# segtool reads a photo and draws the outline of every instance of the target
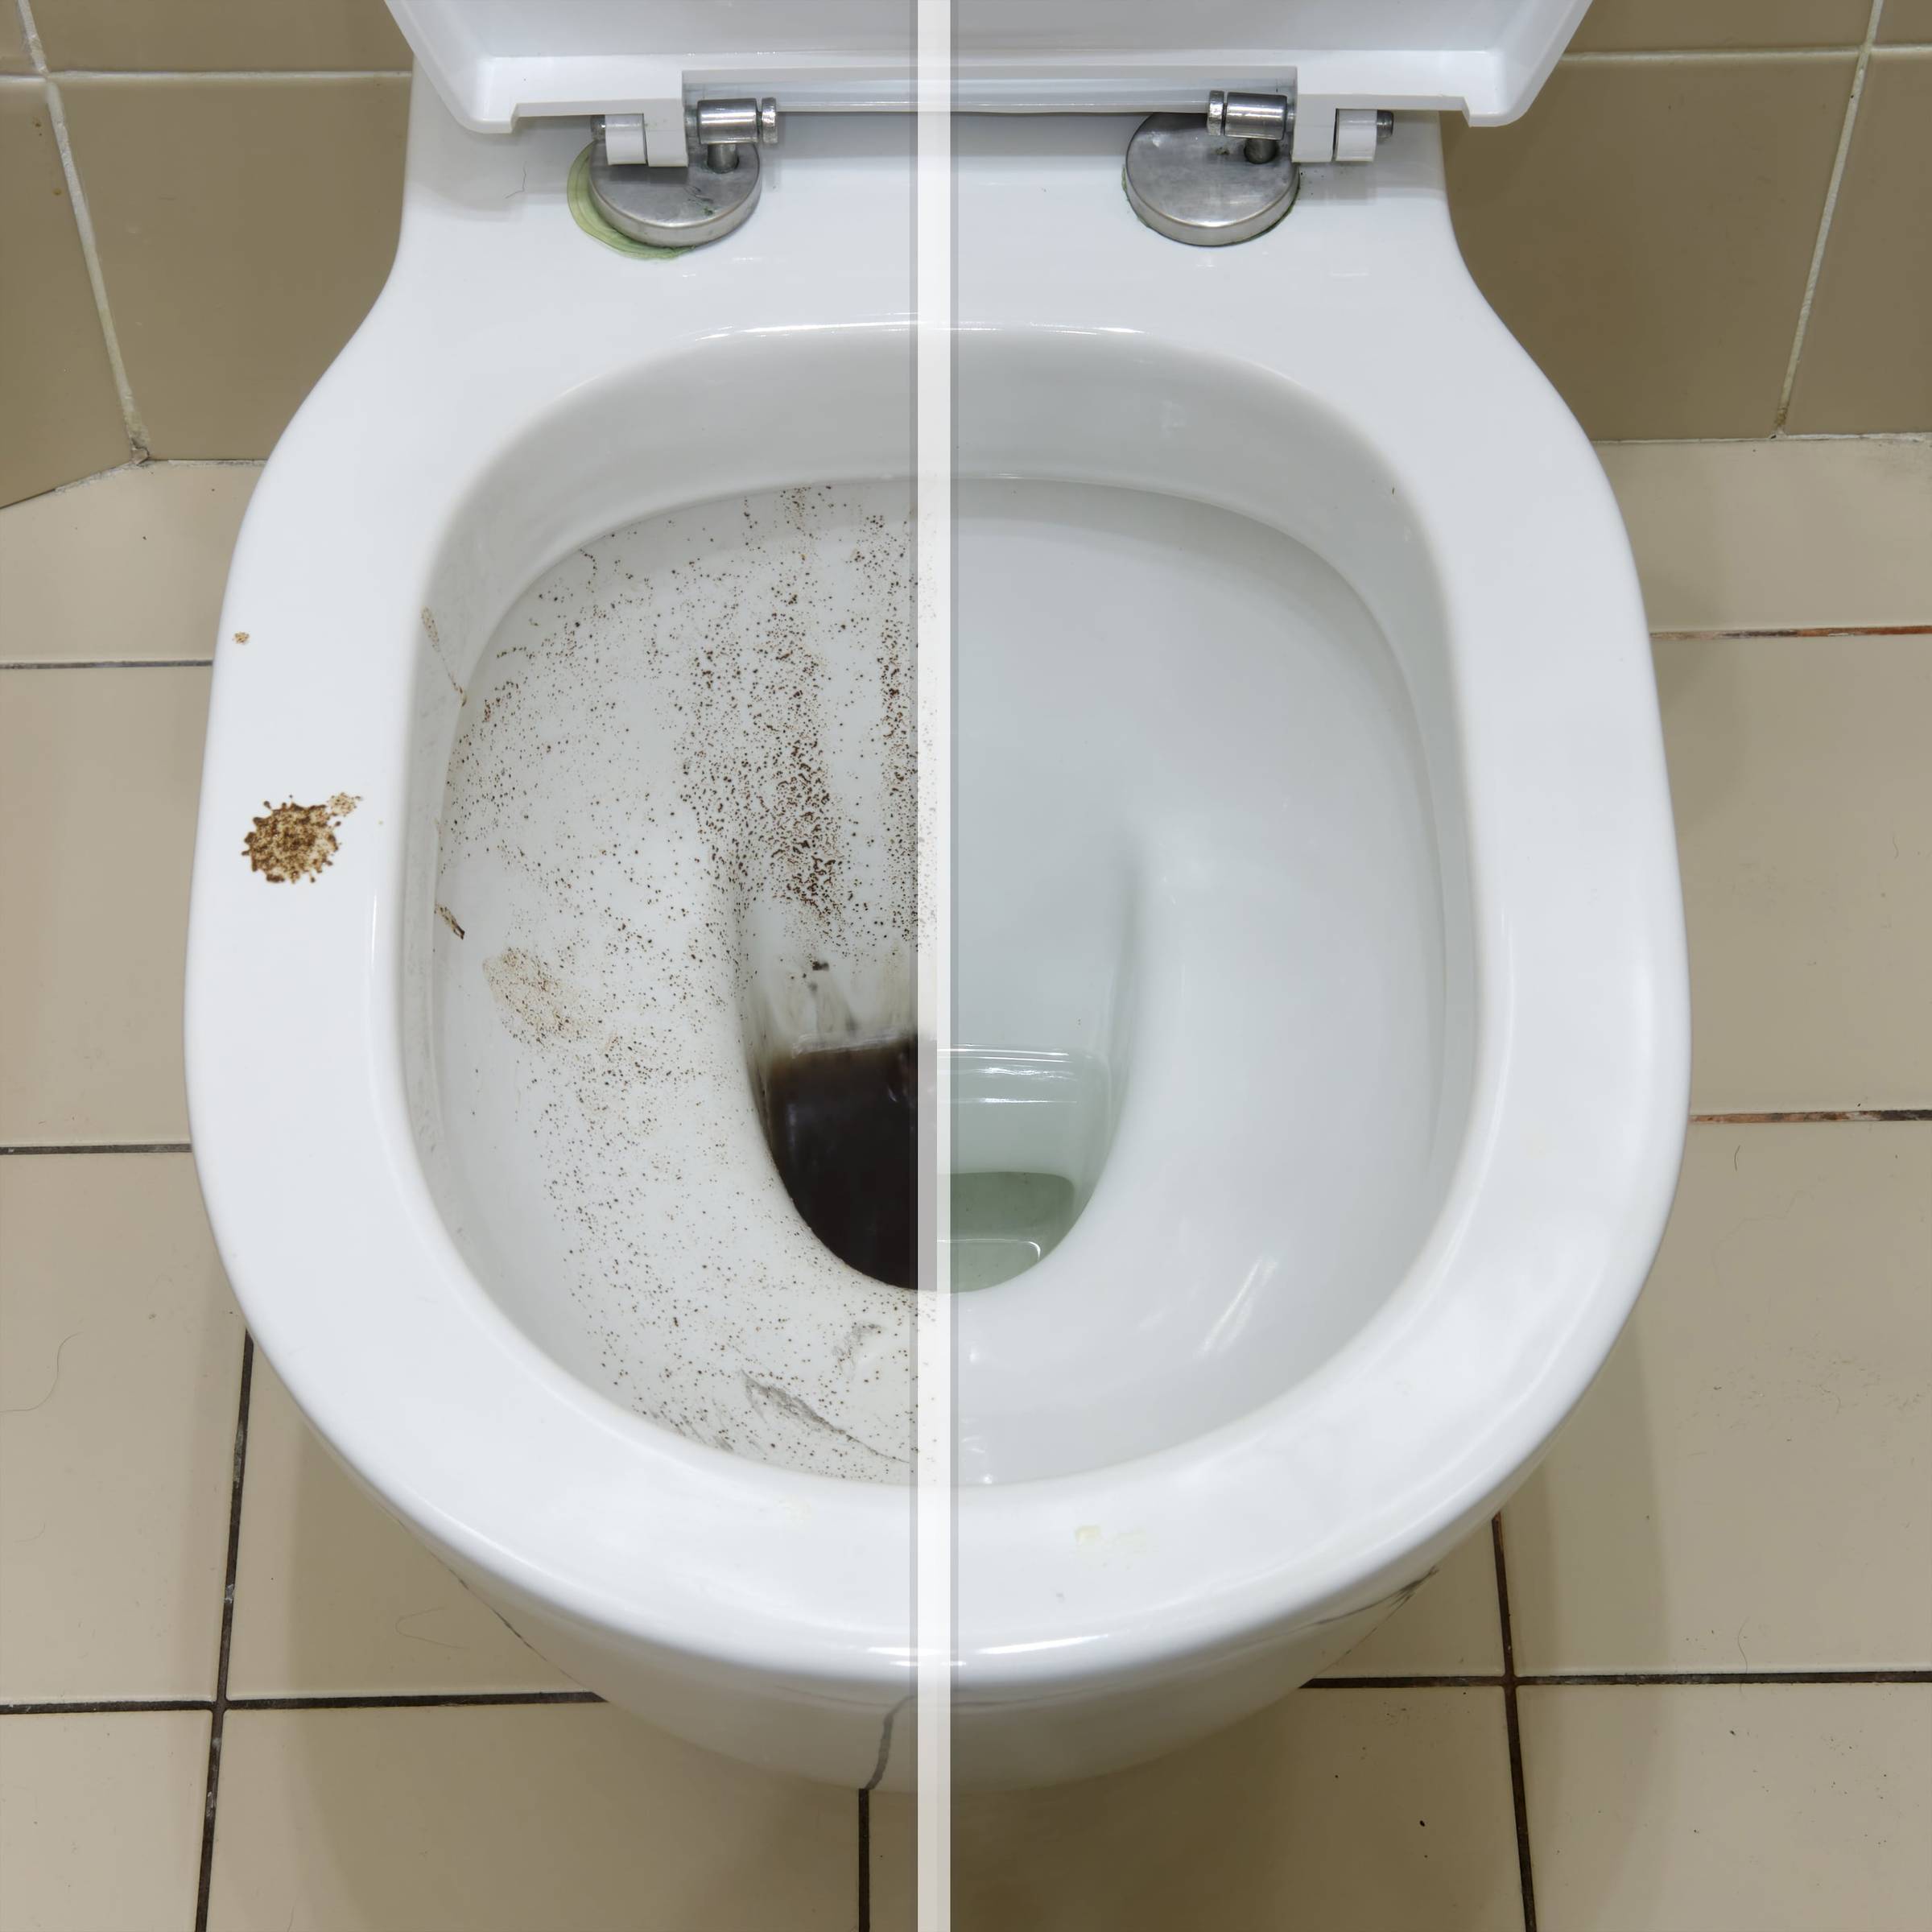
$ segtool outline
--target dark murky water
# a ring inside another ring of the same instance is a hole
[[[774,1063],[765,1072],[766,1131],[774,1160],[799,1213],[824,1245],[848,1264],[886,1285],[910,1289],[915,1278],[917,1076],[916,1044],[909,1038],[852,1047],[814,1047]]]

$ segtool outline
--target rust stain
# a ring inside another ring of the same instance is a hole
[[[353,795],[339,793],[321,803],[304,806],[290,799],[276,807],[264,800],[264,815],[255,817],[242,848],[253,870],[261,873],[272,884],[315,879],[332,861],[340,844],[335,830],[360,801]]]

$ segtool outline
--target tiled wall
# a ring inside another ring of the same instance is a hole
[[[1932,229],[1922,200],[1932,171],[1932,0],[1597,0],[1570,55],[1524,121],[1503,130],[1451,130],[1450,169],[1459,233],[1484,289],[1600,440],[1932,429]],[[0,502],[17,500],[145,452],[157,457],[260,456],[365,309],[382,280],[396,233],[409,53],[380,0],[0,0]]]

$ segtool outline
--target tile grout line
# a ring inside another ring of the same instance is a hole
[[[1538,1932],[1525,1777],[1501,1514],[1500,1511],[1490,1519],[1497,1597],[1502,1659],[1501,1687],[1504,1699],[1524,1932]]]
[[[284,1711],[601,1704],[605,1701],[596,1693],[582,1690],[530,1691],[264,1695],[232,1697],[225,1701],[229,1711]]]
[[[146,463],[149,455],[148,437],[137,406],[111,312],[93,225],[72,150],[60,85],[50,70],[32,11],[31,0],[16,0],[23,39],[35,72],[45,87],[50,118],[76,232],[95,303],[105,350],[121,407],[130,450],[137,464]]]
[[[151,670],[184,668],[211,669],[213,658],[164,659],[23,660],[0,662],[0,671],[46,671],[114,670]]]
[[[194,1932],[206,1932],[209,1909],[222,1746],[224,1736],[254,1363],[254,1338],[245,1331],[238,1396],[222,1611],[220,1627],[217,1679],[210,1711],[211,1721]]]
[[[1831,1123],[1910,1124],[1932,1121],[1932,1107],[1869,1109],[1810,1110],[1694,1113],[1689,1117],[1690,1124],[1752,1125]]]
[[[184,1141],[137,1143],[90,1144],[0,1144],[0,1158],[22,1156],[184,1154],[191,1151],[189,1142]]]
[[[1883,1683],[1932,1684],[1932,1668],[1899,1668],[1641,1672],[1564,1672],[1518,1674],[1509,1679],[1496,1673],[1319,1678],[1302,1686],[1307,1690],[1373,1690],[1436,1688],[1501,1688],[1512,1681],[1518,1689],[1602,1686],[1654,1687],[1797,1685],[1823,1686]]]
[[[1932,1667],[1637,1672],[1567,1672],[1518,1674],[1513,1680],[1517,1688],[1853,1686],[1864,1685],[1932,1686]],[[316,1711],[508,1707],[597,1704],[605,1702],[595,1692],[580,1690],[229,1696],[226,1711],[296,1712]],[[47,1715],[136,1715],[213,1711],[213,1699],[55,1699],[0,1702],[0,1718]],[[1506,1680],[1498,1673],[1319,1677],[1301,1687],[1306,1690],[1381,1691],[1419,1689],[1502,1689]],[[857,1794],[866,1798],[867,1828],[869,1831],[869,1790]]]
[[[1649,632],[1652,642],[1739,641],[1932,635],[1932,624],[1881,624],[1787,627],[1765,626],[1695,630],[1658,630]]]
[[[1773,427],[1773,437],[1781,436],[1788,418],[1835,211],[1848,159],[1864,88],[1881,19],[1885,0],[1872,0],[1864,35],[1859,48],[1839,138],[1830,176]]]
[[[861,1788],[857,1794],[857,1886],[856,1932],[871,1932],[871,1905],[869,1874],[870,1847],[869,1788]]]

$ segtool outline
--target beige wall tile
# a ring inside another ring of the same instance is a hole
[[[667,1737],[607,1705],[229,1712],[225,1730],[208,1932],[609,1932],[619,1926],[638,1932],[848,1932],[856,1919],[856,1802],[852,1793],[743,1769]]]
[[[211,1697],[213,1692],[224,1586],[242,1328],[214,1251],[188,1155],[12,1156],[0,1161],[0,1702]]]
[[[36,80],[0,80],[0,250],[6,257],[0,322],[0,503],[11,502],[127,460],[130,452],[123,420],[59,159],[45,89]]]
[[[255,464],[157,464],[121,469],[77,486],[0,511],[0,663],[206,659],[212,656],[227,569],[240,521],[260,471]]]
[[[0,8],[0,74],[25,74],[33,72],[32,62],[27,52],[18,12],[12,7]]]
[[[1335,1677],[1483,1674],[1500,1672],[1503,1662],[1492,1531],[1486,1523],[1445,1558],[1436,1572],[1411,1600],[1323,1675]]]
[[[1521,1718],[1538,1922],[1553,1932],[1924,1932],[1932,1890],[1932,1838],[1923,1825],[1932,1808],[1932,1684],[1530,1687],[1521,1694]]]
[[[195,1915],[210,1719],[204,1711],[0,1716],[0,1912],[6,1932],[142,1932],[192,1924]]]
[[[531,1651],[403,1526],[356,1486],[312,1433],[265,1357],[257,1353],[253,1375],[246,1478],[230,1657],[229,1692],[238,1697],[572,1688],[569,1680]]]
[[[263,455],[368,309],[386,275],[398,228],[407,82],[374,78],[341,80],[93,80],[68,83],[62,90],[122,354],[155,456],[241,457]]]
[[[183,1141],[187,1132],[181,1042],[187,900],[209,679],[205,670],[156,669],[0,671],[0,906],[6,909],[0,962],[0,1144],[28,1146]]]
[[[1773,441],[1604,444],[1598,449],[1629,527],[1653,630],[1743,631],[1932,624],[1932,442],[1794,438]]]
[[[1932,0],[1886,0],[1878,38],[1881,43],[1895,44],[1903,43],[1932,43]]]
[[[1763,436],[1773,428],[1853,71],[1850,56],[1560,65],[1525,118],[1506,128],[1477,130],[1444,123],[1451,211],[1472,271],[1499,315],[1545,369],[1592,436],[1608,439]]]
[[[1871,61],[1818,284],[1787,423],[1797,431],[1921,431],[1932,429],[1932,218],[1928,218],[1925,191],[1932,177],[1932,50],[1875,54]]]
[[[1689,934],[1693,1040],[1692,1104],[1697,1113],[1909,1108],[1932,1105],[1932,762],[1925,757],[1925,720],[1932,715],[1932,639],[1904,637],[1737,639],[1659,642],[1655,650]]]
[[[1666,1243],[1629,1330],[1542,1467],[1504,1513],[1517,1667],[1532,1673],[1932,1668],[1932,1123],[1695,1125]]]
[[[1571,44],[1573,51],[1612,51],[1790,47],[1860,44],[1864,39],[1870,13],[1869,0],[1595,0]]]
[[[961,1932],[1157,1932],[1211,1925],[1218,1932],[1269,1932],[1292,1924],[1331,1932],[1392,1932],[1395,1927],[1520,1932],[1521,1913],[1503,1700],[1500,1690],[1344,1690],[1300,1692],[1217,1738],[1142,1767],[1075,1785],[956,1798],[953,1810],[954,1922]],[[912,1932],[910,1802],[888,1798],[873,1801],[873,1925],[878,1932]]]
[[[118,70],[397,69],[409,65],[410,51],[383,0],[35,0],[35,20],[49,63],[52,67]]]

